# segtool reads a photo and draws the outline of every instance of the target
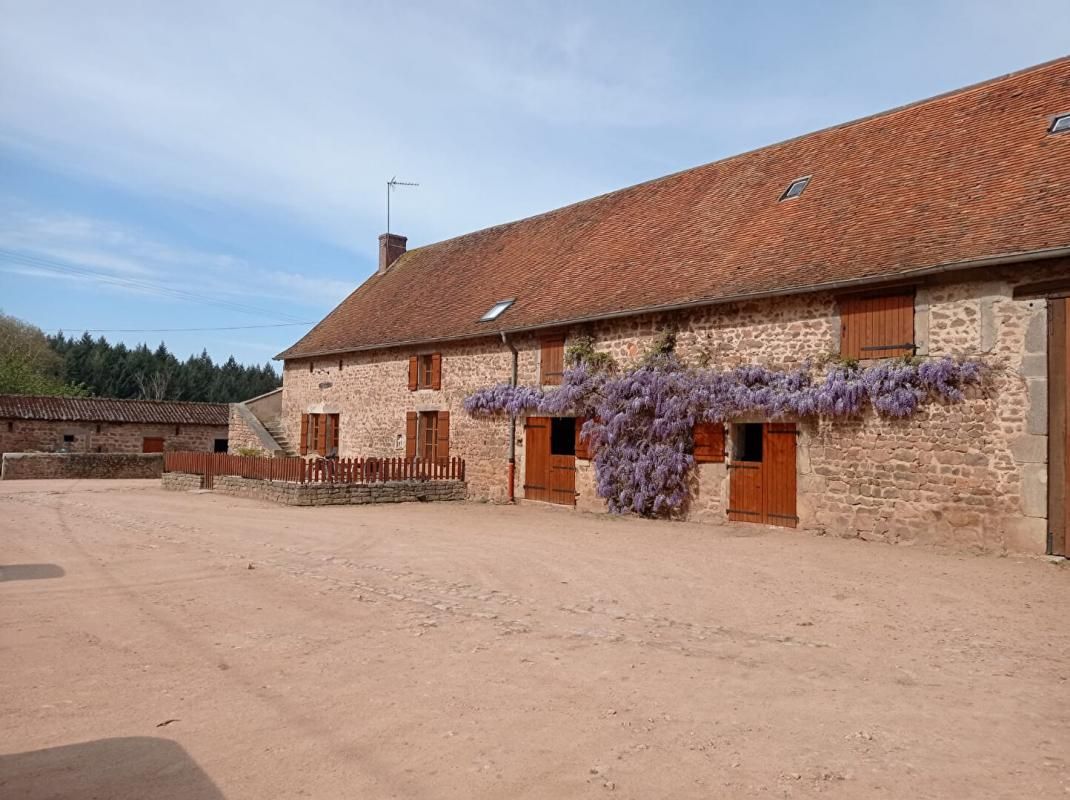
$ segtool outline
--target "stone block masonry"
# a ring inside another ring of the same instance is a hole
[[[148,479],[160,477],[163,469],[163,454],[98,453],[4,453],[0,472],[0,480],[34,479]]]
[[[306,484],[217,475],[214,479],[214,491],[224,494],[297,506],[354,505],[417,502],[461,501],[466,499],[466,484],[461,481],[388,481],[380,483],[360,484],[324,483]],[[163,488],[180,491],[199,489],[202,485],[201,476],[184,473],[169,472],[164,474],[162,480]]]

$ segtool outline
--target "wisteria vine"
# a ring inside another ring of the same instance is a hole
[[[565,371],[561,385],[550,389],[502,384],[477,391],[465,399],[465,411],[475,416],[535,413],[553,416],[574,415],[588,418],[581,433],[593,451],[598,494],[607,500],[611,512],[658,516],[681,510],[689,496],[689,474],[693,464],[693,427],[700,422],[723,422],[746,414],[773,419],[788,417],[848,417],[861,415],[868,405],[881,415],[899,418],[911,416],[925,402],[961,402],[965,386],[980,383],[984,367],[979,361],[944,358],[920,361],[889,360],[865,367],[836,363],[817,376],[810,362],[791,370],[776,370],[752,364],[725,371],[689,368],[670,352],[620,373],[579,363]]]

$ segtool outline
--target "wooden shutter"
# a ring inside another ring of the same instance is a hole
[[[590,460],[592,456],[588,438],[581,436],[583,426],[587,421],[588,418],[581,417],[576,419],[575,424],[575,456],[577,459]]]
[[[435,390],[441,390],[441,377],[442,357],[440,353],[435,353],[431,355],[432,367],[431,388]]]
[[[564,368],[564,335],[544,338],[541,343],[540,372],[540,385],[561,385]]]
[[[844,296],[838,299],[841,321],[841,357],[853,359],[875,359],[914,354],[914,318],[915,294],[913,288],[884,294]]]
[[[697,463],[719,463],[725,461],[725,429],[722,423],[699,423],[694,426],[693,432],[694,446],[694,458]]]
[[[299,451],[302,456],[307,454],[308,450],[309,416],[308,414],[301,414],[300,441],[300,446]]]
[[[406,458],[412,459],[416,457],[417,441],[418,417],[417,412],[410,411],[406,413],[406,429],[405,448]]]
[[[408,391],[415,391],[418,386],[418,380],[419,360],[417,356],[411,356],[409,360],[408,381]]]
[[[332,433],[329,445],[334,449],[337,456],[339,447],[340,437],[339,430],[340,414],[332,414],[330,417]]]
[[[437,433],[436,454],[437,460],[444,460],[449,458],[449,425],[450,413],[447,411],[439,411],[437,417]]]

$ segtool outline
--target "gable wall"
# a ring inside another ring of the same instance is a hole
[[[858,421],[801,421],[798,453],[800,529],[898,542],[925,542],[992,551],[1043,552],[1045,544],[1046,428],[1045,302],[1012,299],[1014,285],[1070,274],[1066,261],[991,269],[971,275],[933,279],[918,289],[915,326],[920,355],[980,356],[993,367],[989,385],[958,405],[928,407],[909,420],[884,420],[871,414]],[[290,441],[298,443],[301,412],[341,413],[341,456],[403,456],[406,411],[451,410],[451,454],[466,458],[471,498],[500,502],[507,497],[508,419],[476,420],[465,415],[461,403],[472,390],[509,380],[510,354],[498,339],[347,354],[320,358],[287,361],[284,371],[283,413]],[[690,363],[706,362],[722,368],[750,362],[784,367],[839,351],[839,324],[835,297],[827,292],[761,300],[660,315],[638,316],[573,328],[571,334],[589,333],[623,365],[636,360],[661,330],[678,329],[677,352]],[[698,482],[689,513],[695,519],[724,520],[728,472],[721,463],[698,466]],[[443,353],[442,390],[407,390],[408,355],[435,351]],[[534,384],[538,378],[538,337],[529,334],[512,339],[519,350],[519,383]],[[577,478],[579,509],[604,510],[604,502],[595,496],[593,467],[580,461]],[[517,429],[517,497],[523,497],[523,422]]]

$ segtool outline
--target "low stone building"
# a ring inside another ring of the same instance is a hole
[[[958,404],[928,404],[907,420],[866,413],[855,419],[742,417],[695,435],[697,461],[687,514],[695,519],[748,520],[892,542],[926,542],[990,551],[1068,552],[1068,300],[1070,293],[1070,58],[1061,60],[525,219],[411,250],[401,235],[381,236],[379,270],[280,358],[285,361],[281,416],[285,435],[303,453],[373,456],[462,457],[467,461],[468,497],[500,502],[515,496],[602,511],[589,452],[576,439],[577,420],[541,416],[474,418],[461,405],[475,390],[505,382],[547,387],[560,383],[567,345],[583,337],[624,365],[635,362],[660,335],[672,331],[681,360],[722,368],[748,364],[788,368],[808,360],[870,363],[879,358],[976,357],[989,367],[989,378]]]
[[[222,404],[101,398],[0,395],[0,454],[25,452],[80,453],[147,453],[180,450],[226,452],[228,436],[228,405]]]

